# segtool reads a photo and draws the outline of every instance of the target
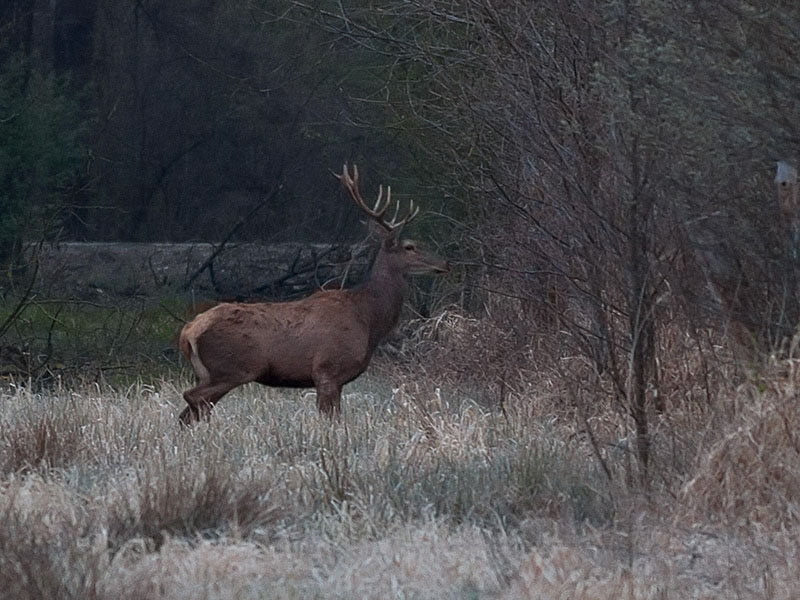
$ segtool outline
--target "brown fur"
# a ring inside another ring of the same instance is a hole
[[[183,394],[188,405],[179,418],[182,423],[188,424],[208,415],[216,402],[233,388],[251,382],[278,387],[316,387],[318,409],[329,417],[339,414],[341,387],[359,376],[366,368],[377,345],[395,326],[401,312],[406,275],[447,272],[447,262],[420,253],[413,242],[396,240],[395,229],[388,229],[367,281],[359,288],[347,290],[319,291],[306,298],[292,302],[247,304],[222,303],[199,315],[184,327],[180,336],[180,349],[193,366],[198,384]]]

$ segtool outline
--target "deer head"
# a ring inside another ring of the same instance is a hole
[[[404,275],[422,275],[432,273],[444,273],[448,271],[447,262],[431,255],[422,253],[414,240],[401,240],[400,235],[403,228],[419,214],[419,208],[411,200],[406,215],[399,219],[400,203],[396,204],[394,214],[391,220],[387,220],[385,216],[391,204],[391,187],[387,185],[385,201],[383,197],[383,185],[379,186],[377,199],[373,208],[369,208],[361,195],[359,188],[359,175],[357,166],[353,164],[353,173],[351,177],[345,163],[341,175],[335,175],[342,183],[356,204],[375,226],[382,240],[381,251],[394,270]]]

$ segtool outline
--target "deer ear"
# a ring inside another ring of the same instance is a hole
[[[375,221],[369,219],[368,224],[368,228],[371,236],[373,236],[381,241],[381,245],[385,248],[389,248],[397,244],[400,238],[400,232],[398,228],[389,232],[386,228]]]
[[[396,230],[389,232],[383,231],[382,234],[383,242],[382,240],[382,245],[384,249],[390,249],[396,247],[399,243],[399,232]]]

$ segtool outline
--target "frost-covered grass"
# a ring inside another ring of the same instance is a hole
[[[251,387],[236,390],[220,403],[211,421],[183,431],[176,425],[184,382],[170,381],[121,389],[90,386],[34,394],[24,387],[9,387],[0,394],[0,587],[4,598],[720,598],[791,598],[800,595],[796,567],[800,553],[795,520],[800,464],[794,431],[800,423],[789,378],[783,387],[749,386],[739,390],[750,402],[728,434],[710,445],[673,498],[665,487],[646,496],[607,479],[580,429],[557,415],[531,414],[536,400],[519,398],[508,404],[506,413],[490,412],[463,396],[409,385],[394,389],[374,378],[361,380],[346,390],[342,420],[333,424],[317,415],[313,394]]]

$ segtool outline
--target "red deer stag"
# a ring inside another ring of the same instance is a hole
[[[399,239],[399,231],[419,213],[412,202],[406,215],[398,220],[398,207],[391,222],[384,218],[391,201],[391,189],[387,188],[386,201],[382,202],[383,186],[379,187],[377,202],[371,210],[365,203],[358,189],[358,171],[354,165],[352,178],[345,165],[339,178],[359,208],[380,227],[382,242],[366,282],[354,289],[319,291],[301,300],[278,303],[223,303],[199,315],[184,327],[180,336],[180,348],[193,367],[198,384],[183,394],[188,405],[179,416],[180,422],[187,425],[203,417],[208,418],[215,403],[233,388],[253,381],[273,387],[316,388],[318,409],[330,417],[338,416],[342,386],[359,376],[366,368],[377,345],[394,328],[400,314],[408,275],[448,272],[447,261],[421,253],[414,242]]]

